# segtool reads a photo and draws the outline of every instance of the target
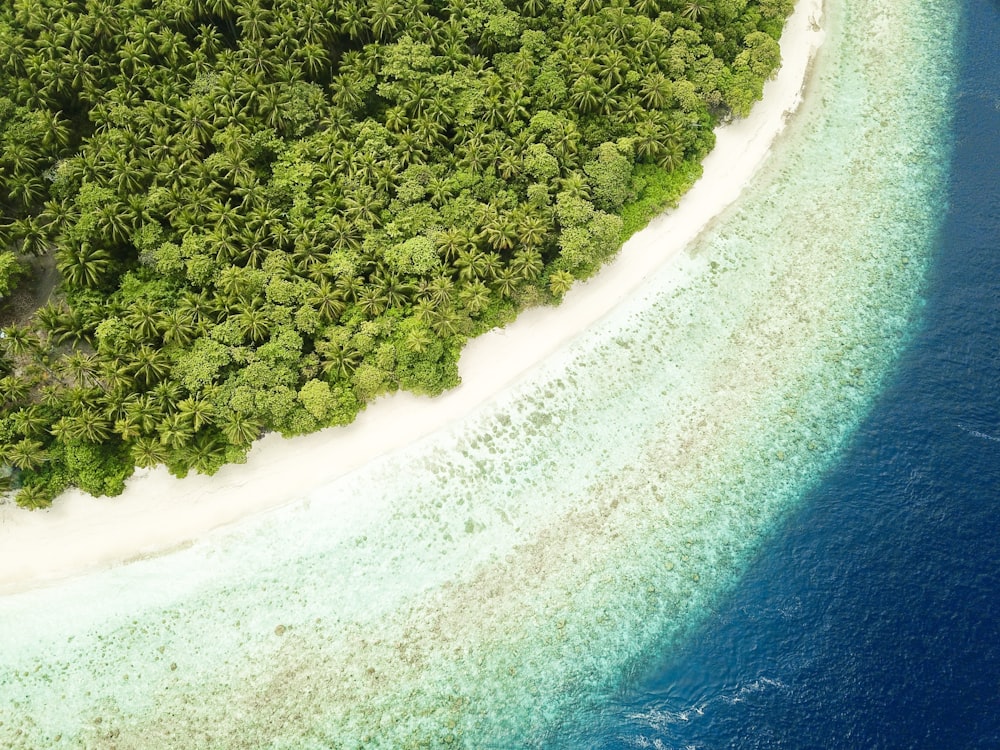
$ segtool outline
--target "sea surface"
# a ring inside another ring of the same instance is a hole
[[[964,0],[958,39],[958,77],[954,92],[946,214],[936,242],[922,311],[908,347],[845,453],[761,549],[739,583],[679,648],[668,649],[606,706],[583,748],[1000,748],[1000,2]]]
[[[437,748],[994,747],[1000,745],[999,525],[994,506],[1000,491],[1000,278],[997,171],[1000,154],[1000,8],[983,0],[828,0],[828,35],[803,105],[746,194],[697,243],[617,310],[468,419],[317,490],[293,505],[242,522],[181,551],[0,599],[0,748]]]

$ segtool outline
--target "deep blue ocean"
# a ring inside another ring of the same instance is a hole
[[[888,385],[841,460],[761,549],[745,577],[687,642],[633,681],[599,719],[590,748],[1000,748],[1000,4],[993,0],[968,0],[962,21],[960,71],[954,102],[953,150],[948,207],[922,309],[911,344]]]

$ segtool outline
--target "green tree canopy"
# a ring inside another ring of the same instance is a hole
[[[777,39],[792,0],[646,0],[555,2],[548,0],[463,0],[434,4],[383,0],[163,3],[112,0],[95,3],[0,3],[0,298],[10,294],[30,256],[50,255],[61,281],[51,302],[5,331],[2,346],[4,402],[0,415],[0,460],[22,472],[21,503],[40,506],[70,483],[96,493],[117,492],[134,465],[209,472],[240,456],[265,429],[294,434],[350,421],[367,400],[400,387],[432,395],[457,383],[457,358],[467,337],[509,320],[523,305],[560,299],[575,279],[592,274],[649,215],[672,201],[694,180],[720,119],[746,113],[779,63]]]

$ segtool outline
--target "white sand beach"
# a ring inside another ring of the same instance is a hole
[[[822,41],[823,0],[799,0],[781,41],[783,65],[748,118],[719,128],[716,147],[704,162],[704,175],[675,209],[659,217],[629,241],[616,258],[589,281],[575,285],[559,307],[528,310],[507,328],[493,331],[469,343],[459,363],[462,386],[434,399],[399,393],[377,400],[351,425],[292,439],[270,434],[255,444],[245,465],[226,466],[213,477],[194,475],[179,481],[163,468],[137,471],[120,497],[96,499],[74,490],[58,498],[51,509],[27,512],[9,503],[0,506],[0,594],[24,590],[84,572],[175,549],[250,514],[284,505],[381,455],[408,444],[471,412],[524,374],[527,370],[609,312],[657,269],[681,251],[740,195],[769,153],[774,142],[802,100],[812,60]]]

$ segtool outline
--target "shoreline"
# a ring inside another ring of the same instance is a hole
[[[10,504],[0,505],[0,595],[52,584],[64,578],[185,547],[212,531],[253,514],[283,506],[374,459],[409,444],[466,415],[522,377],[532,367],[613,309],[651,274],[684,249],[739,197],[802,101],[815,53],[822,42],[823,0],[799,0],[781,38],[782,65],[748,118],[718,128],[716,146],[703,162],[704,174],[681,200],[677,208],[657,217],[627,242],[617,256],[588,281],[575,284],[558,307],[528,309],[506,328],[491,331],[467,343],[458,365],[463,384],[434,399],[400,392],[377,399],[350,425],[290,439],[271,433],[253,445],[246,464],[225,466],[213,478],[194,474],[181,481],[162,468],[137,471],[119,497],[94,499],[75,489],[60,496],[49,510],[27,511]]]

